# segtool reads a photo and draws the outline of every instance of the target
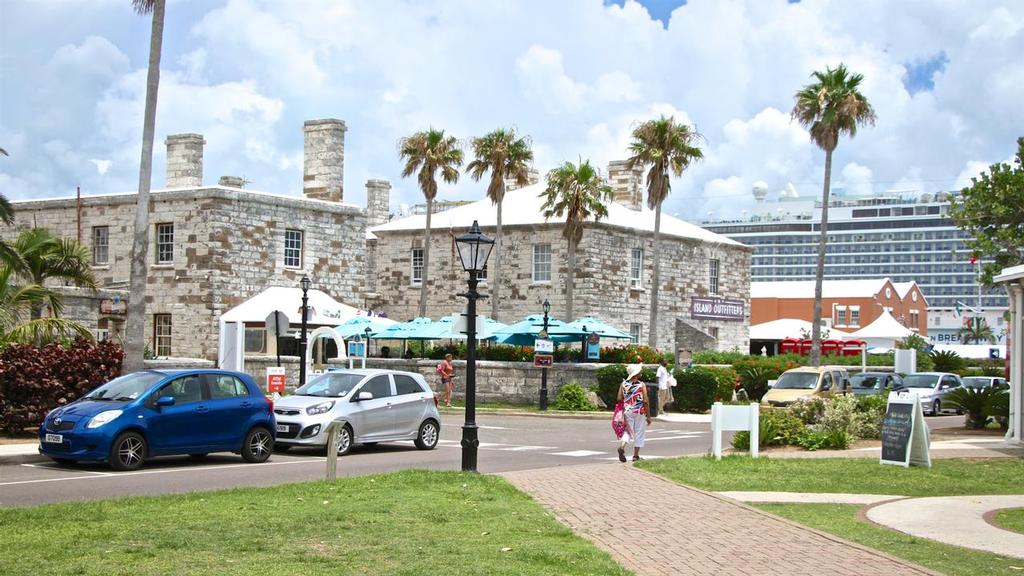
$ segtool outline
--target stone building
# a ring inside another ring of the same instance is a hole
[[[203,184],[203,136],[196,134],[168,135],[166,186],[152,193],[146,321],[147,346],[159,356],[217,359],[219,315],[270,286],[296,286],[304,273],[309,275],[315,287],[357,307],[365,306],[365,233],[367,224],[387,222],[390,184],[376,179],[367,183],[368,209],[343,202],[344,121],[325,119],[305,122],[304,198],[243,189],[240,177],[222,177],[217,185]],[[104,291],[128,287],[136,193],[51,199],[14,202],[16,226],[4,229],[3,236],[8,239],[27,227],[44,227],[66,237],[80,236],[93,255],[93,269]],[[110,308],[111,298],[95,298],[95,316],[89,320],[87,312],[76,308],[75,316],[100,333],[120,326],[103,327],[123,314],[120,307]]]
[[[750,248],[665,214],[661,217],[662,282],[657,340],[661,349],[676,350],[747,348],[749,317]],[[375,263],[367,289],[380,296],[377,306],[387,311],[392,319],[406,320],[417,316],[420,285],[425,275],[429,290],[427,314],[433,318],[463,310],[466,300],[458,295],[466,289],[467,274],[461,268],[454,237],[465,232],[476,219],[485,233],[495,235],[496,207],[486,199],[433,215],[429,273],[424,275],[422,268],[424,215],[414,215],[371,228],[368,243],[369,258]],[[609,217],[598,223],[588,223],[577,251],[574,310],[575,317],[596,316],[631,333],[636,341],[647,342],[652,267],[654,212],[634,209],[616,202],[609,205]],[[507,192],[503,205],[503,245],[499,321],[514,322],[529,314],[539,314],[545,298],[552,304],[552,316],[561,319],[565,310],[567,245],[562,235],[563,220],[545,221],[541,211],[543,184],[539,183]],[[628,173],[612,180],[617,199],[628,200],[638,208],[643,179]],[[485,278],[480,291],[487,293],[489,280]],[[612,171],[617,177],[626,169],[622,166]],[[489,302],[481,306],[489,312]]]

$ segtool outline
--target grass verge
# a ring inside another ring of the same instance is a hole
[[[136,575],[199,574],[223,575],[260,573],[276,576],[334,574],[464,575],[575,574],[628,574],[611,557],[557,522],[541,507],[499,477],[451,472],[406,471],[392,474],[272,487],[52,505],[33,508],[0,510],[0,526],[4,526],[5,543],[0,549],[0,572],[7,576],[47,574],[131,574]]]
[[[1024,494],[1024,485],[1019,481],[1024,475],[1024,459],[949,459],[935,460],[931,469],[919,467],[904,468],[879,464],[877,460],[856,458],[814,459],[751,458],[744,456],[728,456],[717,462],[709,457],[642,461],[639,466],[678,482],[713,491],[776,491],[826,493],[889,494],[911,496],[970,495],[981,494]]]
[[[1005,557],[994,554],[948,545],[887,529],[859,520],[857,516],[859,505],[809,504],[758,504],[758,508],[787,518],[799,523],[884,552],[951,576],[964,576],[1021,574],[1024,569],[1024,560]]]
[[[1024,508],[1019,508],[1015,509],[1005,510],[997,512],[993,520],[995,524],[1004,529],[1024,533]]]

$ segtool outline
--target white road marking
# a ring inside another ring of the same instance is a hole
[[[698,437],[698,435],[693,435],[688,434],[688,435],[667,436],[653,437],[649,437],[645,440],[650,441],[670,440],[685,439],[690,439]]]
[[[558,447],[544,446],[539,446],[523,445],[521,446],[513,446],[506,448],[502,448],[499,450],[508,451],[523,451],[544,450],[548,450],[555,449]]]
[[[583,450],[576,450],[574,451],[563,452],[557,453],[550,453],[550,455],[562,456],[577,457],[584,457],[605,454],[607,453],[599,451]]]
[[[0,486],[5,486],[54,482],[85,479],[95,479],[116,478],[130,476],[194,471],[203,470],[211,470],[227,468],[236,468],[241,464],[223,464],[225,465],[201,466],[185,467],[128,472],[110,473],[103,476],[78,476],[46,479],[6,482],[0,483]],[[315,462],[321,463],[326,461],[326,457],[312,457],[299,460],[292,460],[280,462],[266,462],[259,464],[250,464],[247,466],[273,466]]]
[[[21,466],[40,469],[63,471],[59,468],[56,468],[52,465],[44,465],[27,463],[23,463]],[[99,475],[100,476],[109,476],[116,474],[112,472],[100,472],[94,471],[82,470],[77,472]]]

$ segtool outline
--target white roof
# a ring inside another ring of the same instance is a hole
[[[813,324],[807,320],[783,318],[750,326],[749,340],[782,340],[788,338],[801,338],[803,333],[810,336]],[[845,340],[850,338],[850,334],[836,329],[822,327],[823,339],[834,339]],[[827,338],[823,336],[827,329]]]
[[[240,322],[263,323],[271,312],[279,310],[287,315],[291,327],[298,327],[301,323],[301,304],[302,292],[300,288],[286,287],[270,287],[221,315],[221,320],[228,322]],[[335,326],[360,314],[358,309],[336,301],[325,293],[311,288],[308,292],[308,305],[310,309],[307,315],[307,325],[322,325]]]
[[[521,226],[565,222],[565,217],[546,220],[543,215],[541,194],[545,189],[545,184],[538,183],[530,186],[507,192],[502,205],[502,226]],[[497,212],[495,206],[489,199],[485,198],[475,202],[433,214],[431,224],[432,229],[451,229],[461,232],[469,228],[475,219],[481,227],[496,227]],[[608,205],[608,217],[602,219],[601,223],[654,233],[655,212],[647,209],[637,211],[611,201]],[[741,246],[741,243],[666,214],[661,214],[661,234],[710,242]],[[387,231],[422,230],[425,226],[426,214],[397,219],[370,229],[366,237],[372,238],[374,233]]]
[[[879,293],[889,281],[888,277],[878,279],[848,280],[824,280],[822,286],[822,298],[870,298]],[[802,299],[813,298],[815,284],[814,280],[802,281],[751,282],[751,298],[779,298]]]
[[[1012,281],[1024,278],[1024,265],[1020,265],[1008,268],[1004,268],[998,276],[994,277],[994,282],[999,283]]]
[[[852,335],[857,338],[862,339],[889,339],[898,340],[914,334],[915,332],[899,323],[887,310],[883,310],[880,316],[867,326],[856,331]]]
[[[894,282],[893,286],[901,299],[905,298],[912,288],[916,286],[916,281],[911,281],[909,282]]]

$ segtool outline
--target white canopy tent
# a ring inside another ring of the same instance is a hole
[[[806,320],[785,318],[749,326],[750,340],[767,341],[780,341],[787,338],[802,338],[804,333],[810,336],[813,324]],[[831,328],[822,328],[822,339],[832,339],[845,340],[851,337],[849,333]]]
[[[867,326],[857,331],[853,332],[852,337],[866,341],[869,348],[879,347],[884,348],[894,348],[897,341],[917,333],[898,322],[888,311],[884,310],[880,316]]]
[[[287,316],[290,327],[295,328],[301,325],[302,290],[298,288],[282,287],[270,287],[221,315],[219,322],[220,328],[218,355],[218,366],[225,369],[242,371],[244,367],[244,341],[246,324],[264,325],[267,317],[274,311],[281,311]],[[360,314],[358,309],[339,302],[320,290],[310,289],[308,293],[307,329],[311,332],[317,327],[322,326],[334,327]],[[343,346],[339,346],[339,352],[343,354]]]

